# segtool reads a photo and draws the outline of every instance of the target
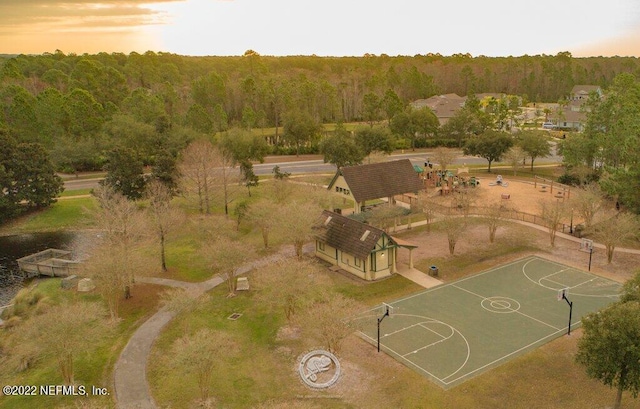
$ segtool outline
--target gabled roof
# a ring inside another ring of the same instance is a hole
[[[380,238],[385,235],[384,231],[364,223],[354,220],[333,212],[324,210],[317,224],[314,228],[316,238],[339,250],[353,255],[358,258],[363,260],[367,258]],[[370,232],[365,235],[368,230]]]
[[[578,99],[587,100],[591,92],[595,91],[601,98],[602,94],[602,90],[600,86],[594,85],[575,85],[572,89],[570,99]]]
[[[360,203],[367,200],[371,200],[393,196],[408,193],[415,193],[423,188],[422,182],[409,159],[348,167],[340,168],[327,188],[332,189],[332,188],[339,175],[343,176],[356,202]]]
[[[425,107],[429,107],[438,118],[450,118],[459,110],[463,107],[466,99],[466,97],[461,97],[456,94],[451,93],[451,94],[440,95],[429,97],[431,98],[417,100],[411,103],[412,107],[418,109]]]

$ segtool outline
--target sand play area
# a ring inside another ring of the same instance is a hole
[[[497,174],[486,174],[475,178],[481,182],[478,187],[458,187],[453,192],[443,195],[433,188],[428,188],[427,192],[434,195],[434,199],[440,204],[447,205],[460,192],[465,192],[473,196],[474,206],[501,205],[519,211],[532,214],[540,214],[540,203],[556,201],[570,201],[573,189],[565,190],[566,187],[557,183],[552,184],[541,179],[535,182],[530,179],[523,179]],[[497,184],[498,175],[502,176],[502,182]]]

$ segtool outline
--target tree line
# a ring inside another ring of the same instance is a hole
[[[634,167],[637,160],[632,127],[622,124],[633,120],[630,107],[614,124],[604,110],[615,111],[611,104],[633,104],[637,102],[621,83],[636,84],[633,74],[640,72],[637,58],[612,57],[574,58],[569,54],[492,58],[460,54],[445,56],[434,54],[409,56],[318,57],[314,56],[270,57],[249,50],[241,57],[189,57],[166,53],[65,54],[60,51],[34,56],[22,55],[0,60],[0,129],[18,143],[38,144],[47,152],[55,170],[69,172],[103,169],[123,151],[142,165],[170,164],[191,141],[207,138],[227,139],[228,148],[240,137],[268,142],[266,147],[260,142],[240,143],[245,153],[235,152],[234,165],[240,165],[248,179],[253,177],[250,162],[270,153],[323,153],[326,160],[340,166],[360,163],[365,155],[402,148],[445,146],[463,148],[492,162],[502,158],[492,151],[495,146],[476,139],[487,131],[503,132],[518,119],[519,106],[528,101],[554,101],[566,97],[575,83],[599,84],[620,97],[591,102],[593,114],[584,134],[566,141],[562,149],[575,174],[581,167],[604,168],[600,153],[608,154],[606,166],[619,176],[607,179],[610,193],[634,207]],[[408,102],[451,91],[468,96],[465,107],[441,127],[430,109],[413,109]],[[482,106],[474,94],[487,91],[500,91],[515,97]],[[340,123],[363,122],[359,128],[349,130]],[[624,145],[616,145],[617,136],[624,134]],[[511,145],[494,138],[505,149]]]
[[[570,53],[547,55],[495,58],[462,54],[446,56],[435,54],[408,56],[319,57],[313,56],[270,57],[249,50],[241,57],[189,57],[166,53],[107,53],[75,55],[58,51],[41,55],[20,55],[0,61],[0,126],[7,128],[21,141],[42,143],[51,152],[57,166],[74,170],[101,167],[103,151],[116,145],[126,145],[139,149],[147,161],[152,161],[155,153],[153,146],[183,147],[196,134],[211,134],[235,127],[250,129],[276,128],[272,143],[280,142],[279,128],[288,120],[307,115],[317,124],[327,123],[388,120],[414,100],[452,92],[462,95],[486,92],[497,92],[520,96],[525,101],[555,102],[567,96],[574,84],[596,84],[606,88],[619,73],[640,73],[637,58],[615,57],[573,58]]]

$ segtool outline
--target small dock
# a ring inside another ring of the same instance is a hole
[[[26,274],[27,278],[35,277],[41,275],[53,277],[65,277],[71,275],[79,262],[72,260],[72,254],[70,251],[54,249],[46,249],[46,250],[18,259],[17,262],[20,269]]]

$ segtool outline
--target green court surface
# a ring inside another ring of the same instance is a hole
[[[566,289],[566,298],[573,303],[571,330],[580,325],[581,316],[600,309],[618,299],[620,284],[604,278],[538,257],[528,257],[458,281],[436,287],[402,299],[386,302],[391,308],[391,316],[383,319],[380,325],[380,349],[409,367],[424,375],[445,389],[450,388],[567,333],[569,321],[569,304],[563,299],[558,300],[558,290]],[[386,306],[364,312],[353,320],[359,325],[361,337],[377,347],[377,321],[384,313]]]

